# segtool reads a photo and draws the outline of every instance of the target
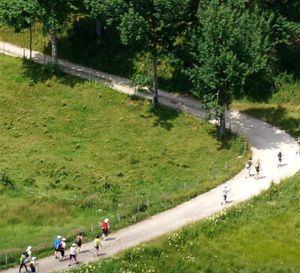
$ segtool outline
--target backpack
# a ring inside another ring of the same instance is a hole
[[[99,240],[95,239],[94,242],[94,247],[98,247],[99,245]]]
[[[57,246],[58,251],[59,250],[62,250],[63,248],[61,241]]]
[[[107,223],[103,222],[101,226],[101,229],[107,229]]]
[[[29,254],[27,250],[25,252],[25,257],[28,258],[29,256]]]
[[[76,238],[75,243],[78,244],[81,242],[81,237],[78,235]]]

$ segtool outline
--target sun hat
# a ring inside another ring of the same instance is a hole
[[[29,250],[33,248],[30,246],[28,246],[27,249],[29,249]]]
[[[60,234],[58,237],[57,235],[57,239],[60,239],[61,238]]]
[[[73,242],[72,246],[76,246],[75,242],[74,244]]]
[[[105,218],[104,222],[107,223],[108,223],[109,219],[107,218]]]
[[[63,238],[62,241],[66,241],[66,238]]]

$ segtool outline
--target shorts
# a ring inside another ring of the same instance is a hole
[[[69,260],[72,260],[73,257],[75,261],[76,259],[76,255],[74,255],[70,254]]]
[[[99,250],[99,246],[95,247],[97,246],[94,246],[96,250]]]

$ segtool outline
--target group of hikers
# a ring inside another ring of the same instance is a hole
[[[31,268],[31,272],[35,273],[37,265],[36,261],[36,257],[32,257],[32,247],[28,246],[25,252],[23,252],[20,258],[20,262],[19,273],[21,273],[23,266],[28,273],[29,273],[27,265]],[[93,244],[95,250],[92,256],[96,257],[99,255],[99,251],[102,246],[100,240],[107,240],[108,236],[109,226],[109,219],[105,217],[104,221],[99,223],[103,233],[102,238],[98,234],[95,238]],[[77,255],[81,252],[81,247],[84,241],[83,238],[83,232],[81,232],[75,237],[75,242],[71,244],[70,249],[70,253],[68,261],[68,266],[71,266],[73,259],[77,265],[78,264]],[[67,247],[66,238],[62,238],[62,236],[58,235],[55,240],[54,245],[54,257],[60,261],[65,257],[65,252]]]
[[[255,171],[256,171],[254,175],[254,179],[258,179],[260,174],[260,171],[262,171],[262,168],[260,159],[257,159],[257,160],[254,167],[255,167]],[[253,163],[252,161],[252,157],[250,157],[246,163],[245,166],[247,170],[247,174],[246,174],[245,178],[251,177],[251,167]],[[230,190],[227,185],[225,185],[222,191],[223,199],[224,199],[221,204],[228,203],[227,198],[228,194],[230,191]],[[283,154],[281,149],[280,149],[277,155],[278,163],[277,168],[284,166],[282,163]],[[297,149],[296,154],[300,155],[300,137],[299,137],[297,142],[298,146],[298,151]]]

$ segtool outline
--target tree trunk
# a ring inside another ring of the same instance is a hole
[[[96,36],[98,40],[101,38],[101,33],[102,35],[101,30],[101,23],[102,22],[98,21],[96,23]]]
[[[57,44],[56,29],[54,28],[52,29],[51,30],[51,37],[52,49],[52,53],[51,62],[52,64],[57,63]]]
[[[156,58],[155,54],[152,53],[151,55],[152,59],[152,69],[153,85],[153,91],[152,104],[157,104],[158,102],[158,87],[157,70]]]
[[[226,135],[226,131],[225,116],[225,110],[226,112],[225,108],[224,110],[220,115],[220,136],[222,137]]]
[[[29,27],[30,37],[30,55],[29,59],[32,60],[32,32],[31,23]]]

